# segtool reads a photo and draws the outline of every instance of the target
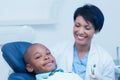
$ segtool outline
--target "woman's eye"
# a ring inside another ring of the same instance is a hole
[[[85,30],[89,30],[92,29],[88,26],[84,27],[87,29]]]
[[[76,24],[75,23],[75,27],[80,27],[80,25]]]

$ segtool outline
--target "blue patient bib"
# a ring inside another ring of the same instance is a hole
[[[55,72],[65,72],[61,69],[57,69],[51,72],[39,74],[36,75],[36,80],[39,80],[46,79],[50,76],[54,75]]]

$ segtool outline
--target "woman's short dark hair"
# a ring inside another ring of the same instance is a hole
[[[91,4],[87,4],[81,7],[77,8],[74,14],[74,22],[76,19],[76,17],[81,16],[87,21],[91,22],[94,26],[95,30],[96,31],[100,31],[102,29],[104,22],[104,16],[101,10],[97,7]]]

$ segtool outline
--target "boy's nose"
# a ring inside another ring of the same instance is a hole
[[[50,58],[49,57],[49,56],[45,56],[45,60]]]

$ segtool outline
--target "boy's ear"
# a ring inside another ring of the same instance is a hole
[[[33,72],[33,67],[29,64],[28,65],[27,63],[26,68],[28,72]]]

